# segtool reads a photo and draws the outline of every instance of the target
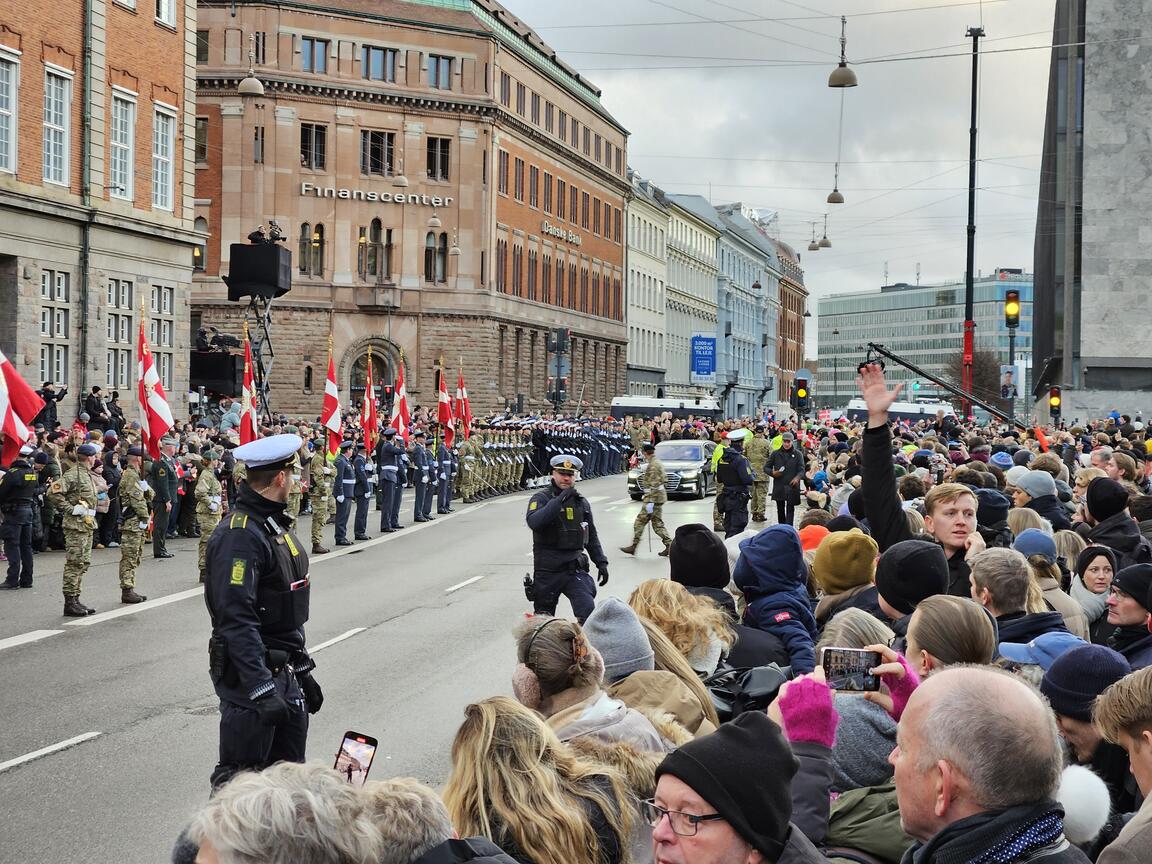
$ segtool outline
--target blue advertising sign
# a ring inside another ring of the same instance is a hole
[[[715,384],[716,376],[716,337],[714,333],[694,333],[691,338],[690,377],[690,382],[696,384]]]

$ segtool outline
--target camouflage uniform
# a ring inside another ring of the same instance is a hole
[[[309,493],[310,502],[312,507],[311,538],[314,547],[321,545],[323,530],[329,515],[331,495],[331,479],[332,469],[327,463],[324,447],[326,443],[322,440],[318,442],[319,449],[315,450],[309,463],[311,483]]]
[[[66,598],[79,598],[83,577],[91,563],[91,556],[97,496],[96,485],[91,472],[78,462],[72,464],[50,488],[49,499],[63,515],[63,530],[65,538],[66,559],[63,571],[63,592]],[[86,511],[78,516],[71,511],[79,505]]]
[[[119,578],[122,589],[133,589],[135,585],[135,575],[141,561],[142,550],[145,543],[151,511],[151,504],[154,493],[135,468],[129,467],[122,474],[119,489],[123,522],[121,529],[121,558],[119,568]]]
[[[760,522],[765,521],[765,509],[769,483],[769,479],[766,470],[766,464],[771,455],[771,445],[761,432],[745,442],[744,452],[754,475],[751,499],[752,519]]]
[[[665,488],[666,472],[660,460],[654,456],[649,457],[644,471],[639,480],[640,487],[643,491],[643,506],[634,521],[632,547],[633,551],[643,535],[645,526],[650,523],[653,529],[664,543],[666,551],[673,540],[667,531],[662,518],[662,506],[668,500]],[[650,504],[653,512],[647,512]]]
[[[299,451],[293,457],[291,464],[290,483],[287,504],[287,513],[294,522],[298,518],[303,497],[302,478],[302,466]]]
[[[214,471],[207,464],[212,460],[206,459],[205,464],[200,472],[195,490],[196,514],[200,532],[198,555],[199,581],[204,582],[207,575],[206,563],[207,545],[213,531],[222,517],[224,508],[222,486]]]

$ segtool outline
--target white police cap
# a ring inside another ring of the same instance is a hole
[[[294,455],[303,445],[303,440],[296,434],[280,434],[261,438],[235,448],[233,452],[235,459],[244,462],[248,469],[261,469],[266,470],[286,467],[291,461]]]
[[[747,437],[749,433],[746,428],[738,428],[727,433],[725,437],[729,440],[736,441],[740,441]]]
[[[582,460],[575,456],[570,454],[559,454],[550,459],[550,464],[553,469],[564,473],[575,474],[577,471],[582,470],[583,465]]]

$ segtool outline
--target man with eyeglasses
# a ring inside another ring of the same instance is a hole
[[[1152,665],[1152,635],[1149,631],[1151,618],[1149,607],[1152,603],[1152,564],[1136,564],[1119,570],[1115,575],[1107,602],[1107,623],[1116,627],[1107,644],[1126,658],[1133,671]]]
[[[750,710],[706,737],[692,740],[667,756],[658,768],[655,798],[643,804],[652,827],[655,864],[815,864],[826,859],[792,821],[792,779],[799,765],[779,727],[762,712]]]

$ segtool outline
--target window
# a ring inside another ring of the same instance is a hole
[[[611,142],[605,141],[605,154],[604,163],[606,167],[611,168],[612,160],[613,146]]]
[[[68,186],[69,180],[70,121],[72,80],[70,76],[47,70],[45,76],[43,135],[43,178],[45,182]]]
[[[519,158],[515,158],[515,169],[513,181],[514,183],[514,197],[519,201],[524,201],[524,161]]]
[[[548,303],[554,302],[551,295],[552,273],[552,261],[551,256],[545,254],[542,259],[541,278],[541,292],[540,297],[541,301]]]
[[[622,163],[622,149],[617,148],[615,152],[615,172],[621,175],[623,174]]]
[[[112,278],[107,281],[107,305],[109,309],[106,318],[106,341],[109,343],[106,350],[106,386],[113,388],[130,386],[129,376],[133,352],[132,345],[133,298],[134,286],[132,280]]]
[[[316,276],[323,276],[324,270],[324,247],[325,243],[324,228],[323,224],[318,224],[313,227],[306,222],[301,224],[300,233],[298,240],[298,269],[301,275]]]
[[[309,365],[304,366],[303,387],[304,394],[310,394],[313,386],[313,367]]]
[[[575,262],[570,262],[568,272],[568,285],[567,306],[572,309],[576,309],[576,289],[577,281],[576,277],[577,269]]]
[[[525,85],[521,83],[517,83],[516,88],[516,103],[515,110],[519,115],[524,116],[525,112],[526,93],[526,89]]]
[[[538,259],[536,250],[530,250],[528,254],[527,268],[527,295],[529,300],[537,300],[537,277]]]
[[[561,109],[558,114],[558,122],[557,135],[561,141],[565,140],[567,135],[567,113]]]
[[[554,120],[555,106],[550,102],[546,102],[545,107],[545,131],[551,134],[554,130]]]
[[[257,31],[254,35],[254,62],[258,65],[266,63],[266,32],[262,31]]]
[[[253,161],[256,165],[264,163],[265,141],[265,129],[263,125],[254,126],[253,135]]]
[[[588,229],[590,224],[590,194],[585,191],[581,193],[581,215],[580,224],[584,229]],[[575,198],[572,203],[575,205]]]
[[[566,190],[567,186],[565,182],[557,177],[556,186],[556,215],[561,218],[564,218],[566,214]]]
[[[593,233],[599,235],[600,233],[601,222],[600,213],[600,203],[599,199],[593,199],[592,204],[593,225],[592,227]]]
[[[380,218],[374,218],[367,229],[361,228],[359,234],[359,245],[358,268],[361,279],[367,280],[376,278],[381,275],[387,275],[387,268],[382,269],[381,264],[384,256],[382,224]],[[389,244],[392,230],[388,230]]]
[[[543,178],[543,208],[546,213],[552,214],[552,199],[553,179],[550,173],[544,171]]]
[[[393,174],[395,152],[394,147],[395,133],[373,130],[361,130],[360,167],[361,173],[365,175],[390,176]]]
[[[496,274],[495,278],[497,291],[502,293],[506,292],[507,241],[502,239],[497,240],[496,257]]]
[[[427,175],[429,180],[449,181],[450,144],[452,140],[448,138],[430,136],[427,141]]]
[[[198,117],[195,120],[194,153],[194,159],[197,164],[202,164],[207,162],[208,141],[208,118]]]
[[[597,133],[594,138],[594,158],[599,163],[602,157],[602,137]]]
[[[174,198],[174,140],[176,120],[175,115],[170,110],[157,108],[154,113],[152,159],[152,203],[155,208],[172,211]]]
[[[607,202],[603,202],[603,235],[606,239],[610,236],[611,216],[612,210],[611,205]]]
[[[540,122],[540,95],[532,92],[531,99],[531,121],[538,126]]]
[[[583,129],[583,151],[585,155],[590,155],[590,146],[591,134],[589,129],[586,125]]]
[[[506,195],[508,192],[509,154],[501,149],[498,153],[498,192]]]
[[[196,64],[206,64],[208,61],[209,47],[209,31],[205,30],[196,30]]]
[[[198,242],[193,248],[193,271],[204,271],[206,264],[206,247],[204,243]],[[194,221],[194,230],[199,233],[208,233],[208,228],[207,220],[203,217],[197,217]]]
[[[579,224],[579,196],[577,188],[573,185],[571,187],[569,221],[574,225]],[[588,193],[584,193],[586,199]]]
[[[326,126],[312,123],[301,123],[300,152],[301,167],[314,170],[324,170],[326,163]]]
[[[510,75],[506,72],[500,72],[500,101],[505,107],[510,106],[511,94],[511,82]]]
[[[539,207],[538,195],[539,197],[539,168],[534,165],[529,167],[529,203],[531,207]]]
[[[613,238],[615,242],[620,243],[621,241],[621,235],[622,211],[617,208],[613,208]]]
[[[18,95],[17,96],[19,65],[15,60],[0,53],[0,171],[16,172],[17,117]]]
[[[511,285],[512,293],[518,296],[522,296],[522,289],[523,285],[522,278],[523,251],[521,246],[514,244],[512,255],[512,283]]]
[[[329,45],[329,41],[312,37],[301,37],[302,68],[303,72],[311,72],[324,75],[327,71],[327,64]]]
[[[579,137],[580,123],[574,118],[572,118],[570,128],[571,134],[570,141],[572,148],[577,148],[579,145]]]
[[[136,103],[134,98],[114,90],[112,98],[111,125],[109,139],[109,196],[129,200],[133,199],[134,179],[134,168]],[[197,154],[199,154],[200,138],[200,122],[202,118],[197,118],[196,135]]]
[[[172,27],[176,26],[176,0],[155,0],[155,16],[158,21]]]
[[[396,82],[396,70],[397,50],[370,46],[364,46],[362,50],[362,75],[364,79],[389,82]]]
[[[429,86],[435,89],[451,90],[452,58],[438,55],[429,55],[428,67],[429,77]]]

